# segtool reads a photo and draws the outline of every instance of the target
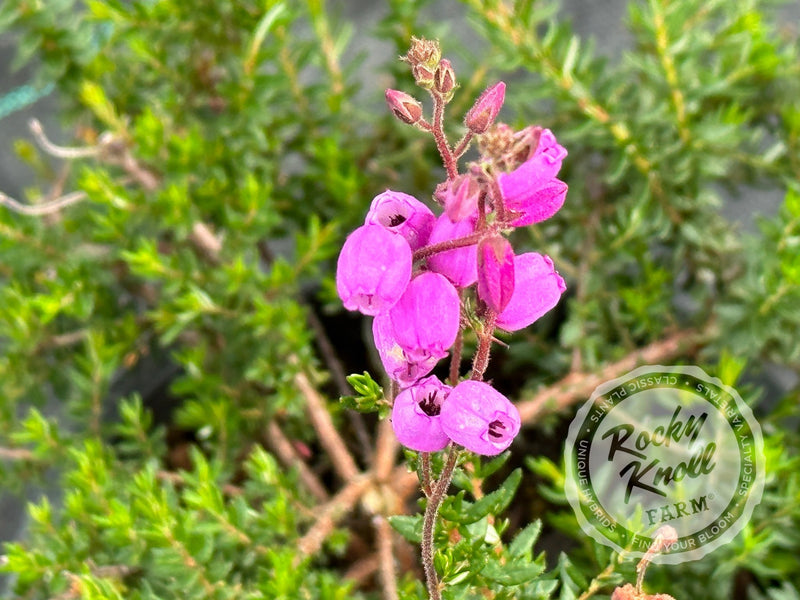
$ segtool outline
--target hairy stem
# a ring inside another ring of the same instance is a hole
[[[484,236],[483,232],[477,232],[464,237],[432,244],[420,248],[413,253],[413,260],[416,261],[438,253],[462,247],[470,246],[475,244]]]
[[[484,321],[483,329],[480,333],[478,347],[475,354],[472,372],[471,379],[477,381],[482,381],[484,373],[488,365],[490,355],[490,351],[497,314],[493,311],[489,310]]]
[[[432,495],[429,497],[424,516],[421,547],[422,551],[422,559],[428,592],[430,600],[441,600],[441,592],[437,575],[434,565],[434,549],[433,540],[436,519],[439,508],[451,481],[459,453],[458,447],[451,442],[449,446],[449,452],[447,460],[438,481],[433,486]]]
[[[458,174],[457,163],[456,159],[450,147],[445,134],[443,126],[443,120],[445,101],[439,94],[432,94],[434,101],[434,110],[433,121],[431,131],[445,168],[448,174],[448,179],[452,180],[456,178]]]

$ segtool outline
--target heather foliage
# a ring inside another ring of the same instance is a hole
[[[56,86],[65,133],[35,127],[14,148],[37,184],[16,199],[0,196],[0,481],[1,492],[30,498],[23,536],[3,546],[1,568],[11,598],[427,598],[543,598],[638,597],[636,563],[584,536],[565,500],[562,443],[572,405],[587,398],[598,380],[614,378],[640,362],[698,364],[738,389],[760,417],[767,447],[767,490],[751,521],[734,540],[697,562],[648,568],[645,591],[681,598],[794,598],[800,594],[798,379],[800,372],[800,79],[796,30],[769,0],[631,0],[626,21],[632,44],[620,59],[606,60],[573,30],[554,2],[476,0],[448,3],[388,1],[377,26],[360,28],[321,1],[278,2],[7,0],[0,5],[0,27],[17,45],[17,64],[33,63],[38,83]],[[753,212],[753,198],[766,189],[783,198],[776,210],[735,225],[724,215]],[[439,123],[429,89],[448,107],[440,124],[454,159],[422,128]],[[390,47],[384,62],[366,61],[358,50],[372,39]],[[450,24],[429,18],[435,3],[464,18]],[[412,36],[441,42],[408,54]]]

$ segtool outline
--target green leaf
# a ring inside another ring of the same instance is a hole
[[[491,514],[496,515],[502,512],[510,503],[521,481],[522,476],[522,472],[519,468],[514,470],[511,474],[499,488],[472,504],[465,503],[466,508],[456,521],[465,524],[473,523]]]
[[[418,544],[421,542],[422,534],[423,514],[411,516],[403,515],[390,516],[388,519],[392,527],[406,539],[410,542]]]
[[[513,557],[519,557],[529,555],[534,545],[540,534],[542,525],[540,519],[529,524],[516,535],[509,546],[509,554]]]
[[[505,585],[519,585],[533,580],[544,571],[545,567],[543,564],[532,563],[518,564],[507,564],[503,565],[496,562],[490,562],[481,572],[482,576],[491,581]]]

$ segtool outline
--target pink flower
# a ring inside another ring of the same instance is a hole
[[[389,312],[395,339],[404,351],[409,362],[422,362],[432,357],[443,358],[454,342],[460,326],[460,303],[458,294],[452,284],[442,275],[425,271],[411,280],[401,298]]]
[[[442,406],[440,416],[442,429],[451,440],[478,454],[487,455],[496,455],[508,448],[520,429],[521,421],[518,411],[507,398],[486,383],[469,380],[460,383],[450,392]]]
[[[513,294],[510,301],[506,307],[498,316],[496,323],[497,327],[507,331],[516,331],[530,325],[554,307],[558,302],[562,294],[566,289],[564,281],[554,268],[553,262],[549,257],[534,253],[526,253],[515,257],[514,261],[515,285]]]
[[[521,214],[510,223],[514,227],[522,227],[543,221],[551,217],[563,206],[568,189],[565,183],[558,179],[554,179],[539,188],[530,190],[525,193],[521,192],[510,200],[506,199],[506,209]]]
[[[392,412],[392,425],[399,442],[403,445],[411,449],[424,452],[433,452],[441,450],[449,443],[449,439],[442,429],[440,414],[442,404],[452,388],[442,383],[436,377],[432,376],[420,381],[415,385],[401,392],[395,399]]]
[[[506,209],[522,214],[513,222],[512,226],[521,226],[539,222],[551,217],[560,209],[564,202],[567,190],[566,184],[555,178],[560,169],[563,158],[567,155],[567,151],[557,143],[555,138],[550,130],[544,129],[541,134],[534,154],[520,166],[509,173],[501,173],[497,179]]]
[[[391,379],[397,381],[401,387],[408,387],[429,373],[442,357],[432,356],[415,361],[410,360],[404,351],[396,341],[390,317],[388,313],[375,316],[372,327],[374,342],[384,368]]]
[[[445,276],[457,287],[464,288],[473,284],[477,279],[477,244],[436,253],[427,259],[427,263],[430,269]],[[445,214],[441,215],[435,223],[429,239],[429,244],[433,244],[463,237],[470,235],[474,232],[477,219],[477,212],[473,215],[455,223]]]
[[[500,235],[492,235],[481,240],[478,245],[477,259],[478,277],[477,291],[479,296],[493,312],[499,313],[505,309],[512,297],[514,291],[515,281],[514,252],[509,242]]]
[[[446,215],[455,223],[475,214],[478,208],[477,201],[481,189],[474,178],[468,175],[459,175],[454,179],[438,184],[434,196],[444,207]]]
[[[505,91],[505,82],[499,82],[486,89],[467,113],[464,121],[467,128],[474,133],[479,134],[485,133],[493,123],[504,103]]]
[[[387,190],[374,198],[366,217],[365,224],[381,225],[387,229],[404,237],[413,251],[423,246],[427,243],[436,218],[430,209],[414,197],[404,193]]]
[[[357,310],[367,315],[377,315],[390,309],[402,296],[410,280],[412,261],[412,252],[405,239],[378,225],[366,225],[358,228],[349,235],[345,242],[338,258],[336,282],[337,291],[347,310]]]

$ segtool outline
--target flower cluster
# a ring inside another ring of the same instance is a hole
[[[363,224],[349,235],[339,255],[336,287],[345,307],[372,316],[374,341],[384,367],[401,391],[394,400],[392,423],[401,444],[422,452],[440,451],[451,441],[479,454],[495,455],[507,448],[521,427],[519,413],[510,401],[482,379],[495,326],[509,332],[527,327],[555,306],[566,287],[549,257],[533,252],[516,254],[506,236],[515,228],[537,223],[551,217],[563,204],[568,186],[556,178],[566,152],[549,130],[533,127],[517,131],[494,121],[504,101],[505,84],[501,82],[486,89],[463,119],[468,132],[454,148],[447,143],[439,118],[430,123],[423,118],[422,105],[408,94],[389,89],[385,96],[394,116],[433,134],[449,175],[432,196],[442,210],[438,217],[425,203],[405,193],[388,190],[374,198]],[[456,82],[452,66],[432,47],[416,46],[405,56],[419,85],[428,90],[441,108],[450,100]],[[447,385],[429,373],[453,350],[453,360],[460,362],[462,329],[477,322],[478,349],[470,379]],[[459,175],[456,164],[474,136],[479,136],[480,159]]]

